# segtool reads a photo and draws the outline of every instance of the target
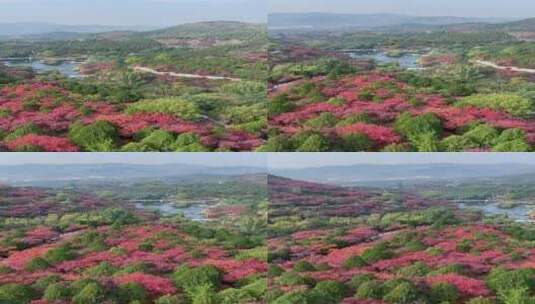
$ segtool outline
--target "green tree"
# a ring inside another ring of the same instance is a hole
[[[35,294],[32,288],[24,285],[16,284],[7,284],[0,286],[0,303],[4,304],[28,304],[34,298]]]
[[[210,265],[205,265],[192,268],[186,266],[182,266],[177,269],[172,275],[172,279],[176,286],[186,291],[190,291],[198,286],[203,285],[211,285],[215,287],[218,287],[220,283],[220,274],[219,270],[215,267]]]
[[[446,283],[436,283],[431,286],[430,298],[432,302],[437,304],[444,303],[457,303],[458,297],[459,299],[459,294],[458,289],[454,285]]]
[[[293,266],[293,270],[297,272],[308,272],[317,270],[313,267],[315,266],[310,263],[304,260],[300,260]]]
[[[416,287],[412,283],[408,282],[402,282],[389,292],[384,295],[383,300],[391,304],[409,304],[416,303],[419,298],[419,293]]]
[[[345,296],[347,292],[347,288],[344,284],[334,281],[321,281],[314,287],[310,293],[309,298],[309,304],[335,304],[340,302]]]
[[[51,284],[46,288],[44,292],[43,299],[47,300],[48,301],[54,301],[67,299],[70,295],[70,291],[68,287],[63,284],[59,283],[55,283]]]
[[[69,131],[69,137],[72,142],[89,152],[105,152],[114,151],[118,137],[117,129],[111,124],[105,121],[98,121],[86,126],[79,124],[72,125]]]
[[[86,285],[72,299],[73,304],[100,304],[104,298],[104,290],[99,284],[95,282],[91,282]]]
[[[189,296],[192,304],[219,304],[219,297],[214,289],[214,285],[210,284],[202,284],[195,287],[189,292]]]

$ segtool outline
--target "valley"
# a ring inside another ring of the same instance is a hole
[[[325,152],[379,151],[388,152],[460,152],[465,151],[524,152],[533,151],[534,113],[533,43],[526,34],[535,32],[532,19],[509,21],[500,20],[488,21],[461,19],[421,18],[396,20],[396,16],[336,14],[296,14],[273,14],[268,25],[270,39],[273,45],[270,49],[269,104],[268,108],[270,137],[263,149],[270,151]]]
[[[46,33],[0,38],[0,90],[0,151],[20,151],[67,152],[77,151],[94,152],[120,151],[127,152],[165,152],[252,151],[262,145],[267,137],[266,128],[265,91],[267,38],[264,25],[222,21],[218,22],[202,22],[148,31],[107,31],[95,33]]]
[[[528,303],[533,300],[534,290],[533,254],[532,250],[534,209],[531,180],[525,175],[504,175],[496,178],[439,178],[400,180],[385,184],[379,180],[367,182],[353,182],[354,186],[342,186],[335,182],[322,183],[269,175],[268,184],[270,205],[268,223],[268,235],[270,303],[325,303],[364,304],[460,303],[481,304],[511,303],[512,299],[522,299],[520,303]],[[317,180],[326,171],[331,175],[337,170],[342,177],[343,167],[306,168],[306,172]],[[395,173],[402,168],[411,172],[419,167],[389,165]],[[298,170],[287,169],[279,172],[289,175],[297,175]],[[428,170],[436,170],[443,165],[428,164]],[[459,172],[471,172],[459,164]]]
[[[40,303],[177,303],[264,303],[267,290],[266,274],[267,270],[265,236],[267,206],[265,177],[258,175],[214,175],[201,181],[192,176],[162,178],[153,167],[145,167],[143,173],[153,177],[97,180],[87,179],[48,181],[46,187],[41,181],[27,182],[25,186],[6,183],[0,187],[0,302],[13,304]],[[62,170],[78,171],[73,165]],[[47,171],[55,176],[54,168]],[[1,166],[0,175],[6,169]]]

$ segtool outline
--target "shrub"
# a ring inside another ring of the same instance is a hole
[[[55,283],[51,284],[46,288],[44,292],[43,299],[47,300],[48,301],[54,301],[66,299],[70,296],[70,291],[68,287],[63,284],[59,283]]]
[[[13,304],[29,304],[35,294],[33,290],[29,287],[24,285],[16,284],[7,284],[0,286],[0,303]]]
[[[146,151],[172,151],[173,149],[172,147],[175,141],[175,136],[169,132],[161,130],[155,130],[141,141],[142,146],[146,147]]]
[[[300,260],[293,266],[293,270],[297,272],[304,272],[315,271],[315,266],[304,260]]]
[[[50,265],[44,258],[40,257],[33,257],[25,266],[25,270],[32,272],[46,269],[51,266]]]
[[[44,291],[50,285],[56,283],[58,283],[60,280],[61,279],[59,275],[50,275],[38,279],[32,286],[35,289],[39,291]]]
[[[108,152],[114,150],[118,135],[116,128],[110,123],[103,121],[98,121],[89,125],[73,124],[69,131],[69,137],[72,142],[87,151],[92,152]]]
[[[473,106],[479,108],[488,108],[496,110],[504,111],[515,116],[526,117],[530,115],[533,110],[533,103],[528,99],[515,94],[480,94],[466,97],[459,100],[455,105],[461,107]]]
[[[333,114],[329,112],[324,112],[326,113],[322,113],[318,116],[310,119],[304,123],[304,126],[314,129],[320,129],[329,127],[333,127],[336,123],[337,119],[336,118]]]
[[[514,141],[503,142],[496,144],[492,149],[493,152],[527,152],[531,151],[531,149],[530,145],[523,140],[512,140]]]
[[[293,110],[294,108],[293,104],[291,103],[287,94],[281,94],[272,99],[268,104],[268,112],[270,116],[275,116]]]
[[[275,300],[270,303],[274,304],[308,304],[308,298],[307,296],[304,292],[300,291],[296,291],[298,292],[294,292],[288,293],[279,297]]]
[[[322,136],[318,134],[312,134],[297,148],[297,152],[324,152],[328,150],[329,150],[329,145],[326,139]]]
[[[399,269],[398,273],[401,275],[409,277],[420,277],[424,276],[428,274],[430,270],[428,266],[425,263],[421,262],[417,262],[413,264]]]
[[[178,97],[173,97],[169,98],[165,98],[153,100],[146,100],[137,102],[128,106],[126,110],[126,114],[147,113],[154,113],[171,114],[179,117],[186,120],[197,120],[200,116],[200,110],[196,104]]]
[[[311,292],[309,296],[309,304],[335,304],[340,302],[345,296],[347,292],[346,286],[341,283],[334,281],[322,281],[317,284]]]
[[[285,272],[277,280],[280,285],[292,286],[299,285],[312,285],[314,284],[313,280],[308,278],[302,277],[299,275],[293,272]]]
[[[155,304],[182,304],[183,302],[178,296],[174,295],[165,295],[155,300]]]
[[[359,256],[353,256],[349,258],[344,262],[343,267],[346,269],[350,269],[362,267],[367,265],[363,258]]]
[[[491,271],[487,277],[487,283],[488,287],[498,293],[502,292],[506,292],[508,290],[516,288],[523,288],[528,290],[532,290],[535,285],[535,269],[527,269],[509,270],[502,268],[496,268],[491,270]]]
[[[351,281],[349,282],[349,286],[353,289],[357,290],[363,283],[375,280],[374,276],[371,274],[360,274],[352,277]]]
[[[341,120],[337,123],[337,126],[343,126],[352,125],[358,123],[364,123],[369,124],[373,123],[373,120],[368,114],[364,113],[356,113],[358,114],[353,114]]]
[[[72,298],[72,304],[101,304],[104,297],[104,290],[99,284],[95,282],[91,282],[86,285],[83,289]]]
[[[187,292],[192,304],[220,304],[219,298],[217,294],[214,289],[214,285],[210,284],[201,284],[201,285],[194,287],[191,291]]]
[[[44,257],[49,263],[54,264],[69,260],[71,260],[75,258],[75,253],[70,244],[67,243],[59,246],[50,250],[46,253]]]
[[[419,298],[419,293],[413,283],[407,282],[403,282],[386,294],[383,298],[385,302],[393,304],[407,304],[416,303]]]
[[[198,135],[190,133],[183,133],[178,136],[172,148],[176,152],[205,152],[209,150],[203,146]]]
[[[6,141],[10,141],[24,136],[30,134],[35,134],[39,135],[43,133],[41,129],[37,126],[32,123],[30,123],[18,127],[9,134],[3,139]]]
[[[405,113],[398,116],[394,126],[395,131],[404,136],[415,145],[417,145],[421,135],[424,134],[429,134],[426,136],[432,136],[437,138],[441,136],[442,130],[442,122],[436,115],[432,113],[428,113],[418,116],[414,117],[409,113]]]
[[[365,250],[361,255],[362,259],[368,263],[372,263],[376,262],[380,260],[391,258],[393,255],[393,253],[388,247],[385,243],[380,243],[378,244]]]
[[[284,270],[280,267],[276,265],[270,263],[268,267],[268,276],[271,277],[276,277],[282,275],[284,272]]]
[[[460,252],[466,253],[470,251],[472,247],[472,241],[470,240],[465,240],[467,239],[463,240],[456,245],[456,250]]]
[[[526,135],[524,131],[519,129],[507,129],[501,133],[499,137],[495,140],[495,146],[493,147],[493,151],[498,152],[528,152],[531,147],[526,141]]]
[[[387,293],[393,290],[398,286],[403,283],[411,283],[411,281],[407,279],[403,278],[397,278],[389,280],[388,280],[383,283],[382,285],[382,289],[384,293]]]
[[[435,303],[439,304],[444,302],[451,303],[457,303],[457,299],[459,298],[459,291],[454,285],[442,282],[436,283],[431,286],[430,298],[434,304]]]
[[[220,274],[219,270],[215,267],[210,265],[205,265],[192,268],[187,267],[189,266],[182,266],[175,271],[172,275],[172,279],[176,286],[186,291],[190,291],[198,286],[207,284],[208,285],[213,285],[214,287],[218,287],[220,283]]]
[[[343,151],[347,151],[351,152],[356,151],[369,151],[373,146],[373,142],[367,135],[358,133],[354,133],[343,136],[342,141]]]
[[[463,136],[468,139],[470,143],[474,146],[483,147],[487,147],[491,146],[498,137],[499,134],[497,130],[491,126],[486,124],[481,124],[473,127],[467,132]]]
[[[417,136],[415,138],[413,141],[413,144],[418,152],[438,152],[440,149],[439,140],[438,142],[437,136],[433,133],[427,132],[429,133],[424,133]]]
[[[107,262],[101,262],[100,264],[86,269],[84,270],[83,274],[87,276],[87,277],[96,278],[104,277],[113,275],[117,270],[116,268],[111,265]]]
[[[454,135],[452,135],[442,140],[440,144],[442,150],[446,152],[460,152],[464,151],[478,147],[479,146],[468,138],[464,136]]]
[[[530,294],[529,290],[525,288],[512,288],[514,289],[510,289],[500,292],[499,295],[499,299],[505,304],[531,304],[535,303],[535,298],[531,297]]]
[[[286,151],[291,150],[291,144],[287,137],[283,135],[273,135],[275,136],[270,136],[267,141],[264,145],[257,149],[257,152],[282,152]]]
[[[247,295],[257,299],[262,299],[266,293],[268,288],[267,289],[268,284],[266,279],[261,278],[241,288],[242,293],[246,293]]]
[[[356,291],[355,296],[356,297],[360,299],[381,299],[383,295],[383,291],[382,288],[381,283],[376,280],[372,280],[370,281],[362,282],[359,286]]]
[[[488,298],[478,297],[476,298],[470,299],[470,300],[465,303],[467,304],[494,304],[494,301]]]
[[[117,296],[121,303],[128,304],[132,302],[137,301],[144,303],[147,301],[148,296],[146,291],[141,284],[130,282],[132,283],[127,283],[119,286]]]

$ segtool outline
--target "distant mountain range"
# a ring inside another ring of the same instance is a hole
[[[345,14],[323,13],[275,13],[269,15],[268,22],[269,29],[330,29],[351,28],[370,29],[411,25],[432,26],[439,26],[463,24],[494,24],[518,21],[518,19],[508,18],[481,18],[444,16],[428,17],[402,15],[394,14]]]
[[[45,23],[0,23],[0,36],[11,37],[31,35],[39,35],[51,33],[98,33],[116,31],[146,31],[155,29],[158,27],[142,26],[117,26],[95,25],[68,25]]]
[[[201,39],[217,37],[220,39],[246,39],[258,36],[259,33],[265,33],[266,24],[257,24],[228,21],[210,21],[185,24],[165,28],[135,27],[91,26],[77,26],[45,24],[41,26],[38,24],[4,24],[0,23],[0,39],[56,40],[95,39],[111,39],[140,38],[159,39],[164,38]]]
[[[315,182],[336,184],[343,185],[358,185],[356,184],[368,185],[372,182],[418,181],[437,180],[463,180],[477,178],[491,178],[529,174],[535,174],[535,165],[517,164],[485,164],[481,165],[463,164],[446,164],[391,165],[368,165],[368,164],[344,166],[331,166],[314,168],[296,169],[274,169],[270,170],[270,174],[288,178]]]
[[[262,168],[248,167],[214,167],[194,165],[180,164],[145,165],[123,164],[76,164],[58,165],[26,164],[28,165],[0,166],[0,183],[27,183],[48,181],[91,180],[129,180],[150,178],[157,179],[167,179],[173,177],[184,177],[194,175],[226,176],[233,175],[244,175],[265,173],[266,169]]]

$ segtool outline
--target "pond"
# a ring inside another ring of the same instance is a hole
[[[181,208],[177,207],[171,202],[161,201],[161,203],[153,203],[149,204],[145,203],[135,203],[135,206],[137,209],[149,211],[157,211],[166,216],[171,216],[181,214],[185,217],[194,221],[204,221],[209,220],[204,216],[203,212],[208,206],[206,205],[196,204],[186,207]]]
[[[467,203],[459,202],[458,204],[459,208],[464,209],[474,209],[482,211],[485,215],[505,215],[510,218],[518,222],[533,222],[533,220],[529,218],[529,214],[534,209],[530,206],[520,203],[516,207],[512,208],[500,208],[498,202],[493,202],[482,204]]]
[[[60,61],[56,64],[50,64],[46,63],[42,60],[30,59],[25,59],[7,59],[9,60],[0,59],[0,61],[9,67],[17,67],[32,68],[35,72],[40,73],[44,73],[54,71],[56,71],[65,76],[71,78],[76,78],[83,77],[77,69],[80,63],[72,60]]]
[[[379,63],[387,64],[396,63],[402,68],[409,69],[420,69],[423,67],[417,62],[421,56],[420,54],[410,53],[405,53],[399,56],[394,57],[388,56],[385,52],[381,51],[373,50],[355,50],[347,52],[352,59],[372,59]]]

